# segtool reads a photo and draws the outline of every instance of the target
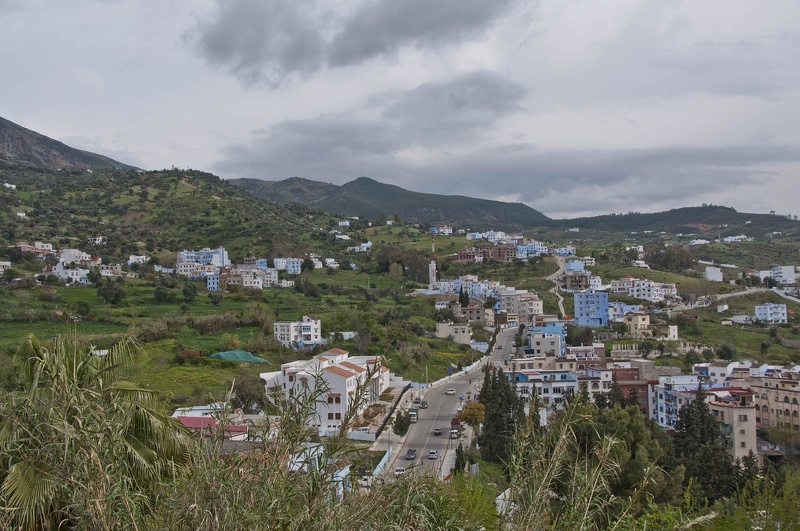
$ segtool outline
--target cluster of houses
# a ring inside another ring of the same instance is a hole
[[[564,322],[552,316],[539,316],[527,332],[527,344],[523,356],[513,358],[502,368],[528,409],[534,396],[538,397],[540,420],[545,423],[548,415],[560,409],[567,397],[584,392],[593,400],[600,394],[608,394],[616,382],[626,399],[637,398],[639,406],[655,423],[668,430],[675,428],[680,409],[694,400],[699,385],[704,389],[710,410],[719,423],[722,434],[733,457],[741,459],[751,453],[761,456],[771,450],[757,444],[756,428],[776,427],[795,431],[800,430],[800,366],[789,367],[762,365],[747,361],[739,362],[718,361],[694,365],[690,375],[682,375],[678,367],[656,367],[652,361],[636,357],[607,355],[605,345],[601,343],[573,347],[565,345]]]
[[[493,245],[470,246],[459,250],[457,254],[457,260],[477,262],[492,261],[508,262],[516,260],[525,260],[529,258],[549,254],[566,257],[573,257],[576,253],[575,246],[564,246],[548,245],[542,242],[525,238],[519,233],[508,234],[502,231],[489,231],[487,232],[471,232],[466,234],[466,239],[472,241],[486,241]]]
[[[14,246],[22,252],[32,254],[43,261],[49,256],[55,256],[58,260],[55,265],[49,265],[43,268],[43,273],[47,275],[54,275],[68,283],[79,285],[86,285],[90,283],[88,276],[92,269],[97,269],[102,277],[119,277],[134,278],[138,275],[134,271],[124,270],[121,264],[103,264],[100,258],[76,248],[55,249],[51,243],[35,241],[33,245],[23,242],[17,242]],[[149,258],[130,255],[128,262],[129,266],[135,263],[146,263]],[[93,245],[102,245],[104,241],[103,237],[89,238],[88,242]]]
[[[175,269],[178,276],[194,280],[205,280],[208,291],[221,291],[230,286],[239,286],[250,289],[263,289],[267,287],[290,287],[294,285],[294,280],[282,279],[280,273],[287,275],[299,275],[302,271],[307,259],[314,269],[330,268],[339,269],[341,264],[334,258],[323,258],[315,252],[304,258],[290,257],[277,257],[272,260],[272,268],[266,258],[245,257],[243,264],[232,264],[224,247],[214,249],[206,248],[196,251],[183,250],[178,255]],[[351,263],[351,268],[355,265]]]
[[[750,242],[754,241],[755,238],[744,235],[738,235],[734,236],[730,236],[722,238],[714,239],[713,243],[733,243]],[[700,238],[698,239],[693,239],[689,241],[689,245],[706,245],[712,243],[713,240],[709,240]],[[682,234],[677,234],[677,236],[682,236]]]

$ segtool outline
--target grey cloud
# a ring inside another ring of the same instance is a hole
[[[212,18],[201,23],[188,37],[195,45],[197,50],[210,64],[227,69],[245,84],[251,84],[263,82],[271,86],[281,85],[288,76],[299,74],[303,75],[316,70],[323,64],[323,42],[319,27],[307,7],[300,2],[284,2],[280,0],[239,0],[221,3]]]
[[[186,34],[186,40],[211,65],[228,70],[246,85],[261,83],[275,87],[296,76],[304,76],[327,67],[334,68],[356,65],[373,58],[392,55],[406,46],[435,47],[479,37],[515,0],[444,0],[433,2],[426,0],[378,0],[357,4],[352,12],[328,7],[320,1],[288,2],[277,0],[227,0],[219,2],[215,11]]]
[[[436,136],[447,133],[440,141],[455,137],[459,138],[475,129],[484,127],[511,113],[523,111],[520,102],[527,92],[523,87],[487,71],[478,71],[458,76],[442,82],[428,83],[398,95],[395,100],[390,102],[382,113],[383,118],[398,122],[402,134],[416,137],[429,135]]]
[[[407,45],[436,46],[479,37],[489,24],[510,6],[512,0],[439,0],[432,2],[428,0],[378,0],[368,4],[345,23],[343,28],[331,43],[329,61],[332,66],[348,66],[383,55],[390,55]]]

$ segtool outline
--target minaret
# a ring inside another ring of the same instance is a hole
[[[432,257],[431,261],[429,265],[429,288],[434,290],[434,285],[437,280],[437,271],[435,251],[435,235],[432,235]]]

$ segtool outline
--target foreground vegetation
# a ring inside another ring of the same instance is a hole
[[[737,481],[731,476],[724,487],[689,480],[681,491],[682,466],[671,467],[662,445],[634,407],[602,409],[577,397],[544,429],[532,418],[518,417],[501,466],[508,485],[503,511],[496,511],[494,501],[499,488],[457,472],[445,483],[426,475],[411,475],[390,482],[379,478],[368,488],[334,473],[353,461],[351,445],[337,437],[318,441],[306,429],[305,420],[322,390],[279,403],[280,428],[275,439],[258,441],[249,453],[222,454],[222,430],[195,441],[174,420],[158,415],[149,405],[153,394],[119,380],[118,368],[135,357],[137,348],[129,340],[119,344],[105,356],[97,356],[88,345],[60,339],[43,347],[32,338],[26,345],[26,374],[17,390],[0,393],[0,526],[21,529],[243,529],[562,529],[798,529],[800,518],[796,497],[800,492],[800,474],[795,470],[752,474]],[[716,443],[690,439],[679,441],[688,451],[692,440],[700,444],[695,459],[703,467]],[[315,441],[321,453],[303,453],[307,441]],[[684,429],[689,438],[704,431],[701,425]],[[219,421],[226,425],[224,410]]]

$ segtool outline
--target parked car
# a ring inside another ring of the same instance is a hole
[[[438,427],[434,429],[433,434],[437,436],[443,435],[442,434],[443,430],[439,427]]]
[[[446,395],[454,395],[456,394],[456,390],[451,388],[447,389],[446,390]]]
[[[428,454],[428,459],[437,459],[438,457],[438,452],[435,450],[431,450]]]
[[[356,430],[359,432],[364,433],[369,433],[370,429],[369,427],[360,427]]]
[[[426,400],[422,400],[424,401],[421,401],[420,406],[421,409],[427,409],[428,405],[428,403]]]
[[[415,449],[408,449],[408,450],[405,457],[406,460],[412,460],[416,458],[417,454],[417,450]]]
[[[394,473],[396,478],[404,474],[405,472],[405,467],[399,466],[397,468],[396,466]]]
[[[420,404],[421,400],[419,396],[418,396],[414,398],[413,401],[414,404]]]

